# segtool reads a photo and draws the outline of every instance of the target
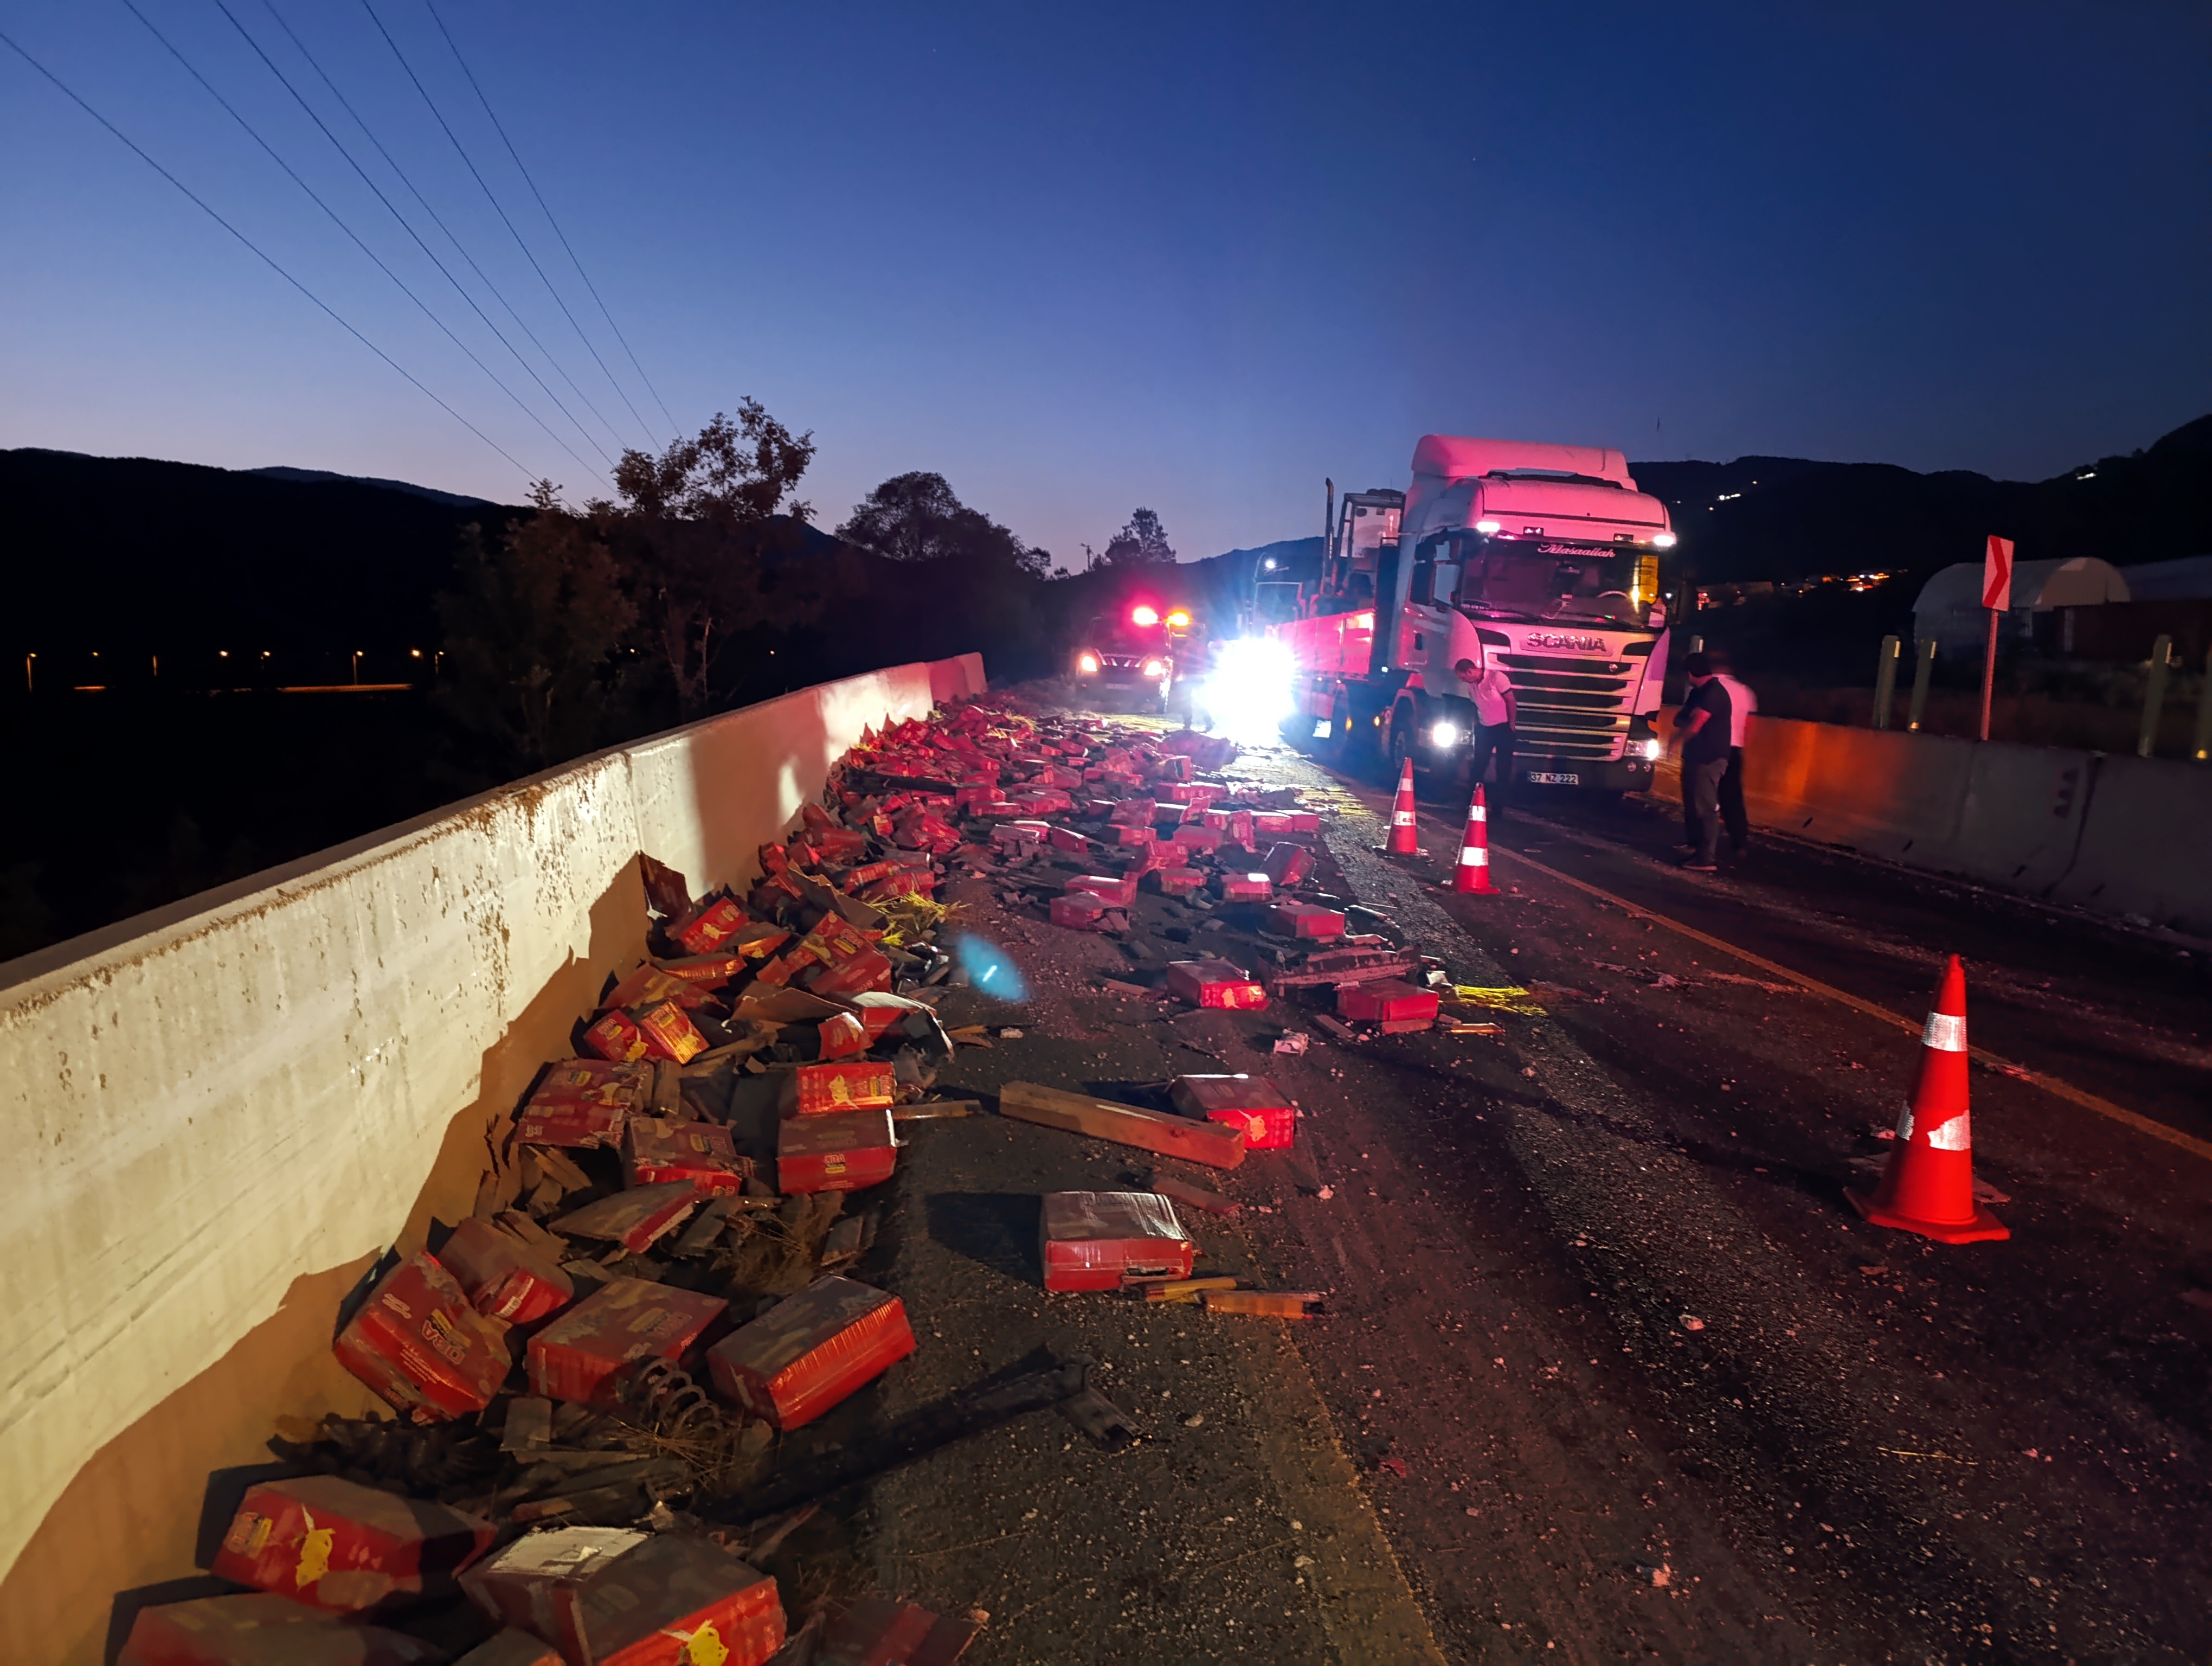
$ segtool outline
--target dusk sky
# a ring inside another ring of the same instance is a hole
[[[827,526],[885,475],[924,468],[1065,562],[1148,504],[1186,556],[1318,531],[1322,486],[1403,485],[1413,440],[1428,429],[1619,446],[1636,458],[1778,453],[2033,477],[2139,445],[2212,407],[2212,198],[2207,169],[2212,12],[2191,0],[2090,5],[911,7],[437,3],[447,27],[674,423],[688,429],[750,393],[822,447],[802,492]],[[606,490],[600,451],[665,441],[672,425],[580,282],[422,1],[135,0],[135,4],[590,469],[562,450],[374,266],[118,0],[15,0],[3,29],[365,335],[516,459],[509,463],[343,331],[11,52],[0,52],[0,444],[389,476],[513,502],[542,473],[577,499]],[[226,19],[229,8],[596,439],[589,444],[456,294]],[[550,367],[458,256],[284,33],[282,17],[558,363]],[[593,362],[377,31],[381,18],[621,387]]]

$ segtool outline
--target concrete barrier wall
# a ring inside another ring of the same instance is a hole
[[[2176,761],[1759,718],[1745,755],[1745,806],[1753,824],[2112,915],[2131,915],[2197,937],[2212,935],[2212,767]],[[1670,757],[1656,773],[1655,792],[1680,801],[1680,762]],[[1662,732],[1671,727],[1672,711],[1662,714]]]
[[[696,889],[750,874],[757,846],[786,829],[865,726],[926,713],[934,700],[982,690],[979,655],[848,678],[605,753],[0,968],[0,1633],[9,1660],[100,1661],[117,1590],[189,1574],[211,1470],[258,1462],[277,1414],[365,1410],[374,1402],[329,1356],[338,1305],[388,1245],[419,1246],[433,1214],[453,1220],[471,1209],[489,1131],[595,1000],[606,971],[642,952],[641,848],[684,871]]]

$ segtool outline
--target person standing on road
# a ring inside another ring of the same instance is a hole
[[[1730,708],[1730,743],[1728,763],[1718,787],[1718,811],[1727,832],[1731,854],[1739,860],[1747,855],[1748,848],[1748,823],[1743,793],[1743,756],[1758,702],[1754,692],[1731,674],[1732,666],[1725,653],[1709,653],[1708,657],[1714,667],[1717,680],[1727,690]]]
[[[1728,690],[1716,675],[1710,657],[1701,653],[1689,655],[1683,665],[1691,684],[1689,694],[1675,714],[1669,749],[1678,741],[1681,746],[1683,798],[1692,821],[1697,847],[1680,866],[1692,872],[1715,872],[1721,826],[1718,811],[1719,781],[1728,765],[1732,720]]]
[[[1470,760],[1469,788],[1482,782],[1493,757],[1498,758],[1496,794],[1486,802],[1492,810],[1501,807],[1511,780],[1517,718],[1517,697],[1504,671],[1492,663],[1478,669],[1473,660],[1462,658],[1453,667],[1474,706],[1477,726]]]

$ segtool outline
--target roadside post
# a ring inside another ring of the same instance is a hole
[[[2199,763],[2212,762],[2212,650],[2208,650],[2198,697],[2197,720],[2192,751],[2193,760]]]
[[[2151,652],[2148,674],[2136,750],[2137,756],[2148,758],[2154,755],[2166,692],[2172,642],[2169,634],[2161,633],[2155,637]]]
[[[1877,673],[1874,700],[1872,727],[1880,732],[1890,728],[1901,641],[1897,635],[1891,635],[1882,637],[1878,654]]]
[[[1994,669],[2000,619],[2009,606],[2014,541],[1992,534],[1987,539],[1982,603],[1989,616],[1985,650],[1978,739],[1989,740],[1993,690]]]
[[[1916,665],[1909,706],[1907,729],[1916,733],[1922,730],[1930,678],[1937,645],[1934,637],[1917,641],[1916,648]]]

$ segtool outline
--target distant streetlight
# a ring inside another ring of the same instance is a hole
[[[360,682],[359,672],[359,661],[364,651],[354,650],[351,656],[352,666],[351,675],[353,683],[357,685]]]
[[[33,664],[37,656],[35,652],[27,652],[24,662],[26,678],[27,692],[34,692]]]
[[[1264,562],[1265,569],[1269,571],[1275,570],[1278,563],[1274,558],[1267,558]]]

